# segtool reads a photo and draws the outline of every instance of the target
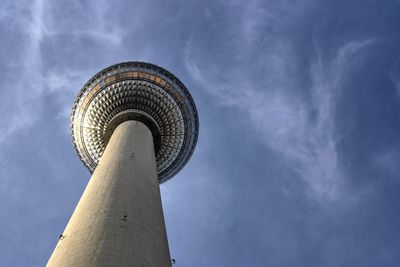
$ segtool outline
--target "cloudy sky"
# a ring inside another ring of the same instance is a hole
[[[210,0],[84,1],[26,1],[0,0],[0,266],[44,266],[91,176],[78,158],[72,146],[69,129],[69,117],[72,105],[79,90],[92,75],[107,66],[124,61],[146,61],[167,68],[185,83],[196,102],[200,118],[200,135],[196,150],[188,165],[174,178],[161,186],[171,255],[181,267],[304,266],[400,266],[400,0],[279,0],[214,1]]]

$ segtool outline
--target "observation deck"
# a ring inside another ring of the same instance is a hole
[[[83,163],[91,173],[94,171],[115,128],[122,122],[128,120],[135,120],[140,121],[147,125],[151,131],[153,136],[158,177],[160,183],[167,181],[180,171],[189,160],[195,148],[198,139],[199,125],[198,113],[192,97],[182,82],[167,70],[152,64],[141,62],[126,62],[111,66],[99,72],[90,79],[81,90],[74,104],[71,116],[70,127],[74,147]]]

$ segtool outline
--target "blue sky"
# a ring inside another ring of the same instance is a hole
[[[69,129],[69,114],[78,91],[91,76],[105,67],[123,61],[145,61],[167,68],[185,83],[196,102],[200,118],[200,135],[196,150],[188,165],[174,178],[161,186],[162,196],[171,254],[180,267],[212,266],[308,266],[400,266],[400,81],[400,1],[390,0],[320,0],[174,1],[170,0],[126,1],[50,1],[46,0],[24,1],[1,0],[0,5],[0,226],[0,266],[43,266],[51,253],[90,177],[72,147]]]

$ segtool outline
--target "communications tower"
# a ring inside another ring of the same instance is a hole
[[[173,74],[162,68],[145,62],[127,62],[114,65],[103,70],[92,77],[80,91],[72,110],[70,128],[74,146],[81,160],[92,174],[87,186],[76,208],[58,242],[47,264],[48,267],[94,266],[98,267],[103,266],[162,267],[171,265],[169,250],[159,188],[159,184],[168,180],[180,171],[188,161],[196,146],[199,128],[198,116],[194,101],[185,86]]]

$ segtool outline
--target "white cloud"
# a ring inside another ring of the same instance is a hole
[[[88,73],[80,70],[66,68],[59,70],[51,66],[46,66],[46,62],[43,57],[43,41],[62,35],[88,36],[96,43],[107,45],[108,52],[117,50],[122,41],[122,29],[119,25],[111,23],[106,19],[109,5],[97,2],[85,9],[78,8],[79,12],[90,14],[88,23],[74,24],[74,17],[65,16],[56,18],[53,11],[56,6],[51,1],[41,0],[34,0],[28,8],[7,2],[3,6],[5,11],[0,13],[0,18],[3,22],[6,18],[15,32],[23,37],[23,42],[19,43],[21,50],[20,58],[9,60],[9,68],[18,69],[20,77],[9,81],[2,85],[13,90],[3,91],[3,101],[13,99],[15,100],[15,105],[12,110],[6,110],[2,120],[2,130],[0,134],[0,142],[4,141],[14,133],[35,123],[41,115],[45,93],[57,93],[56,98],[65,99],[65,95],[70,94],[69,89],[78,89],[83,85],[77,85],[75,81],[81,81],[77,78]],[[63,107],[60,116],[65,116],[67,108]],[[70,4],[79,5],[79,1]],[[63,90],[56,89],[61,87]],[[69,103],[68,109],[71,108]]]
[[[14,64],[19,66],[22,78],[24,79],[19,79],[8,85],[16,95],[9,98],[14,98],[16,107],[7,114],[8,119],[5,123],[3,130],[0,135],[0,142],[4,141],[7,137],[16,131],[24,127],[32,124],[37,119],[41,112],[40,93],[43,87],[42,72],[42,64],[40,46],[44,35],[43,14],[43,1],[37,0],[32,5],[30,18],[20,22],[21,24],[19,30],[23,31],[26,35],[26,44],[20,58],[21,62],[15,62]]]
[[[341,164],[336,146],[339,138],[336,132],[335,123],[335,107],[337,99],[336,95],[341,89],[344,81],[348,78],[347,74],[349,69],[357,63],[356,54],[375,41],[371,40],[352,41],[339,48],[336,55],[333,59],[323,59],[319,47],[315,41],[316,58],[311,65],[310,72],[311,88],[299,88],[298,78],[293,66],[298,58],[288,41],[273,35],[267,37],[268,51],[261,51],[257,44],[249,45],[248,40],[239,39],[235,41],[248,46],[244,51],[238,51],[237,57],[243,60],[252,60],[250,53],[258,53],[252,69],[244,70],[240,68],[241,64],[225,67],[213,62],[203,62],[201,57],[197,56],[195,43],[188,41],[185,53],[185,64],[192,78],[217,101],[224,105],[236,108],[251,121],[258,136],[268,146],[282,155],[309,186],[311,196],[321,202],[332,201],[342,198],[345,190],[346,172]],[[307,99],[298,91],[307,91],[311,97]],[[221,77],[226,77],[225,81],[221,82]],[[259,34],[253,31],[252,36]]]
[[[67,4],[71,8],[66,15],[61,11],[63,15],[61,18],[56,16],[48,16],[46,20],[48,27],[49,25],[48,35],[55,35],[80,36],[85,36],[90,38],[97,42],[103,43],[109,46],[107,49],[111,49],[112,47],[121,45],[124,31],[123,26],[115,22],[111,17],[113,13],[109,11],[114,9],[110,6],[110,2],[101,0],[102,1],[91,2],[71,1]],[[49,11],[56,10],[60,13],[60,3],[48,1]],[[136,16],[132,16],[133,20],[136,20]],[[68,16],[68,14],[73,14],[76,16]]]

